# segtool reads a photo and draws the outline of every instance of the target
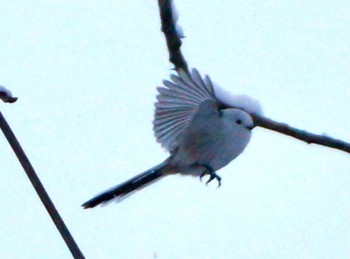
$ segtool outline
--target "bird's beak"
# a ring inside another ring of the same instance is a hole
[[[249,130],[251,130],[255,127],[253,126],[247,126],[245,127]]]

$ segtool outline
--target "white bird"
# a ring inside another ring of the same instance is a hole
[[[83,208],[91,208],[116,198],[122,198],[165,176],[178,173],[185,175],[200,176],[209,175],[210,177],[207,183],[215,179],[221,184],[221,178],[215,172],[225,166],[243,152],[251,137],[251,131],[254,126],[252,117],[246,111],[260,113],[260,107],[256,101],[243,96],[253,104],[247,107],[236,101],[237,105],[229,103],[225,94],[220,98],[209,77],[202,78],[196,68],[190,73],[180,70],[177,75],[171,75],[171,81],[163,80],[164,86],[156,88],[159,93],[155,107],[155,117],[153,123],[153,128],[158,142],[170,152],[170,156],[162,163],[96,196],[83,204]]]

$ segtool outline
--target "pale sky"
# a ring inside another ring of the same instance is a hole
[[[0,85],[7,86],[19,99],[14,105],[0,103],[0,108],[19,140],[69,229],[87,258],[333,258],[346,258],[350,253],[350,159],[348,154],[322,147],[306,144],[264,129],[254,129],[252,140],[243,154],[218,173],[222,178],[222,187],[217,189],[215,183],[208,186],[193,177],[170,176],[119,203],[84,211],[80,205],[92,196],[153,166],[166,158],[167,154],[155,140],[152,130],[153,108],[157,87],[172,72],[163,35],[160,31],[160,21],[157,1],[24,1],[1,2]],[[176,5],[180,16],[179,21],[186,37],[182,48],[187,62],[229,92],[249,94],[260,101],[266,116],[315,133],[323,133],[350,142],[349,102],[350,98],[350,1],[253,1],[195,1],[177,0]],[[72,258],[69,252],[4,137],[0,136],[1,171],[0,176],[0,258]]]

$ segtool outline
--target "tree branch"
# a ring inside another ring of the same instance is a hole
[[[254,121],[255,126],[265,128],[292,137],[310,144],[316,144],[340,150],[345,152],[350,153],[350,144],[343,141],[326,136],[311,133],[290,126],[284,123],[277,122],[267,118],[253,114],[251,114]],[[174,21],[174,12],[172,0],[158,0],[159,7],[162,27],[162,30],[165,36],[169,54],[169,61],[175,65],[176,70],[183,69],[188,72],[188,67],[180,49],[182,42],[176,30],[176,18]]]
[[[162,32],[165,34],[167,46],[169,54],[169,61],[174,64],[176,71],[182,69],[188,72],[188,68],[187,63],[184,58],[182,54],[181,49],[182,41],[178,32],[176,28],[176,22],[175,24],[176,19],[173,7],[171,0],[158,0],[158,3],[160,12],[161,24]]]
[[[323,135],[319,135],[302,130],[292,127],[285,123],[280,123],[264,117],[253,114],[251,114],[254,121],[255,126],[264,128],[292,137],[305,142],[309,144],[316,144],[340,150],[345,152],[350,153],[350,144],[345,142],[341,140],[336,139]]]
[[[13,150],[32,184],[39,197],[46,209],[65,242],[74,258],[78,258],[81,259],[85,258],[69,231],[59,213],[55,207],[49,196],[36,173],[34,169],[17,139],[0,110],[0,127]],[[11,92],[5,88],[0,86],[0,97],[4,102],[8,102],[13,103],[18,99],[12,96]]]
[[[11,91],[7,89],[3,86],[0,85],[0,98],[3,102],[8,103],[12,103],[16,102],[18,98],[17,97],[13,97]]]

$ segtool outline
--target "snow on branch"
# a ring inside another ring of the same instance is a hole
[[[17,97],[13,97],[11,91],[7,89],[3,86],[0,85],[0,99],[4,102],[11,103],[16,102],[18,98]]]
[[[164,33],[169,53],[169,61],[174,64],[176,70],[183,69],[189,72],[187,63],[181,52],[181,47],[183,35],[181,27],[177,24],[178,14],[172,0],[158,0],[159,7],[162,27],[162,32]],[[289,126],[288,124],[277,122],[256,114],[250,113],[254,121],[256,127],[261,127],[286,135],[305,142],[309,144],[316,144],[340,150],[345,152],[350,153],[350,144],[341,140],[335,139],[328,136],[315,134]]]

